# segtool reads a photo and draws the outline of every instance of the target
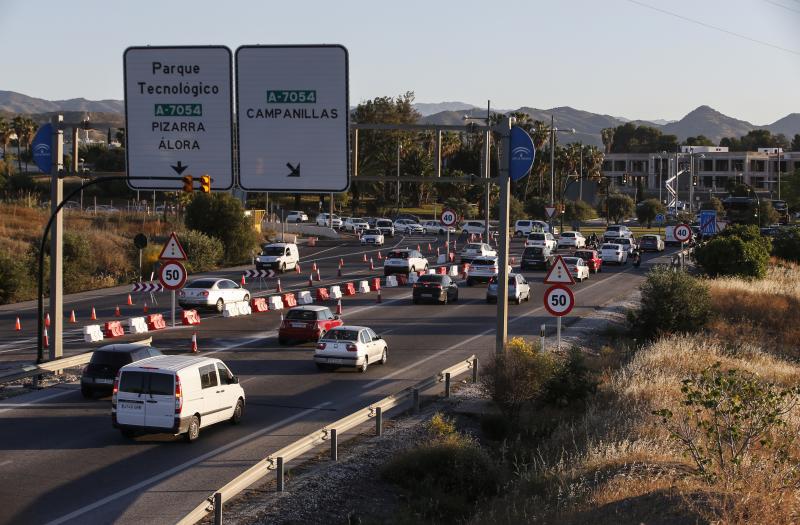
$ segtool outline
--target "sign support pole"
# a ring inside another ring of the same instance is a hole
[[[502,137],[501,142],[501,147],[498,152],[505,156],[504,162],[500,163],[502,167],[499,174],[500,190],[498,263],[497,313],[496,346],[496,355],[504,354],[507,341],[508,321],[508,283],[509,239],[508,235],[510,180],[510,164],[511,160],[510,149],[510,139],[512,119],[506,116],[498,127]]]
[[[63,131],[61,127],[63,120],[63,115],[52,116],[53,137],[51,143],[51,213],[55,214],[55,223],[51,232],[49,308],[51,318],[52,338],[48,356],[50,360],[62,357],[63,353],[63,305],[62,301],[63,289],[63,215],[58,208],[63,199],[63,181],[59,175],[63,167]]]
[[[562,328],[561,316],[557,316],[557,350],[560,351],[561,349],[561,326]]]
[[[176,307],[175,294],[175,290],[171,290],[171,322],[173,329],[176,325],[175,315]]]

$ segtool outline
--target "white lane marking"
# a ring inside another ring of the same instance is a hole
[[[0,409],[0,413],[8,412],[8,411],[21,408],[39,403],[43,401],[62,396],[73,393],[75,392],[71,390],[66,390],[46,396],[40,398],[29,402],[11,405],[9,404],[3,406],[9,406],[9,408]]]
[[[363,385],[362,389],[367,389],[394,377],[405,373],[410,370],[418,367],[422,364],[430,360],[438,357],[446,353],[468,344],[480,338],[496,332],[496,328],[491,328],[453,345],[428,356],[412,364],[388,374],[382,378],[373,381]],[[575,292],[576,295],[586,291],[597,285],[606,283],[617,276],[628,272],[630,270],[624,270],[604,280],[596,282],[580,289]],[[544,310],[544,306],[539,307],[509,319],[508,323],[510,324],[532,315],[540,311]]]
[[[6,461],[0,462],[0,467],[2,467],[10,464],[14,462],[10,460],[8,460]]]
[[[110,495],[49,522],[48,525],[57,525],[71,520],[127,495],[138,491],[146,487],[178,473],[188,468],[241,445],[249,442],[280,427],[302,418],[332,403],[327,401],[293,415],[262,429],[242,437],[236,440],[162,472]]]

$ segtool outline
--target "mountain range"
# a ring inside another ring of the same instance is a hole
[[[723,137],[740,137],[755,129],[767,129],[774,134],[781,133],[790,138],[800,132],[800,113],[792,113],[770,124],[757,125],[725,115],[704,104],[690,112],[680,120],[672,121],[657,119],[650,121],[636,120],[585,111],[566,106],[547,109],[524,107],[513,110],[492,110],[499,113],[520,112],[530,115],[532,119],[549,122],[552,114],[558,128],[575,130],[575,134],[559,134],[559,142],[579,142],[601,146],[600,132],[603,128],[620,126],[628,122],[654,127],[666,134],[675,134],[680,141],[692,136],[704,135],[717,144]],[[33,120],[45,122],[54,111],[64,113],[66,122],[79,121],[82,113],[87,115],[96,128],[115,128],[124,126],[124,100],[110,100],[93,101],[82,98],[53,101],[37,98],[14,92],[0,90],[0,116],[10,117],[16,114],[32,115]],[[419,123],[462,125],[464,116],[485,116],[485,108],[458,101],[435,103],[416,103],[415,107],[422,116]]]

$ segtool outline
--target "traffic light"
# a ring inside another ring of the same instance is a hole
[[[692,175],[692,184],[693,186],[697,186],[698,184],[698,176],[694,175],[693,177]]]
[[[193,178],[191,175],[187,175],[182,177],[183,187],[183,191],[187,193],[192,193],[193,191]]]
[[[211,191],[211,180],[209,175],[202,175],[200,179],[200,188],[201,192],[206,193],[210,193]]]
[[[622,179],[622,183],[625,185],[627,185],[628,181],[628,176],[627,174],[623,174]]]

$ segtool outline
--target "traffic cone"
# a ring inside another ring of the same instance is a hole
[[[49,313],[47,313],[45,318],[44,325],[49,328],[51,324]]]
[[[317,272],[317,266],[316,262],[313,262],[312,265],[312,272]]]
[[[193,353],[197,353],[198,351],[198,346],[197,341],[196,332],[192,334],[191,345],[191,352]]]
[[[370,265],[370,270],[374,270],[375,269],[374,266],[373,259],[371,258],[369,259]]]
[[[340,258],[339,264],[340,268],[344,266],[344,262],[343,258]]]
[[[295,267],[295,269],[296,273],[300,274],[301,272],[301,267],[299,263],[297,263]]]
[[[380,251],[378,251],[377,256],[378,260],[383,260],[382,255]]]
[[[313,286],[313,274],[310,274],[309,277],[308,282],[308,286],[311,287]]]
[[[76,323],[76,319],[75,312],[76,311],[72,310],[70,315],[69,322],[72,323]]]
[[[16,317],[15,327],[15,331],[21,331],[21,325],[20,318],[18,317]]]
[[[95,320],[97,319],[95,309],[93,306],[91,312],[90,320]]]
[[[437,258],[440,254],[440,248],[437,246],[436,250],[437,256]]]
[[[511,259],[511,264],[514,265],[515,263],[515,257],[512,256]]]
[[[381,291],[380,287],[377,291],[377,303],[382,303],[382,298]]]
[[[363,262],[365,262],[366,264],[367,260],[367,256],[365,252],[363,255]]]
[[[127,301],[127,305],[133,305],[132,298],[130,294],[128,294]]]
[[[318,269],[316,272],[316,279],[317,281],[321,281],[321,277],[320,272]]]
[[[277,285],[276,289],[277,293],[281,293],[282,292],[282,288],[281,284],[280,279],[277,279]]]
[[[432,253],[432,247],[430,243],[428,243],[428,253]]]
[[[114,316],[116,317],[120,317],[121,315],[120,309],[119,306],[116,306]]]
[[[143,311],[143,313],[148,313],[148,306],[146,302],[144,302]]]
[[[336,310],[336,314],[338,315],[342,315],[342,302],[340,298],[337,302]]]
[[[243,286],[246,284],[245,275],[243,274],[242,273],[241,282],[240,284]]]
[[[48,328],[44,328],[43,339],[43,346],[46,348],[50,347],[49,346],[49,339],[47,329]]]
[[[417,251],[421,252],[421,248],[419,244],[417,246]]]

